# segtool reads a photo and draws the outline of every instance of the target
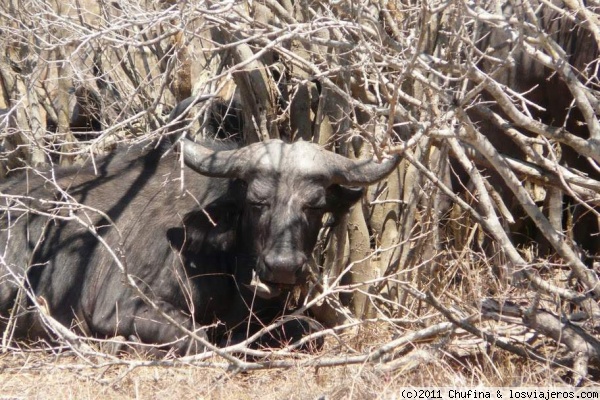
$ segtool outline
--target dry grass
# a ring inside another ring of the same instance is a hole
[[[362,399],[391,398],[402,386],[496,386],[499,382],[486,380],[480,365],[470,365],[471,371],[443,361],[425,363],[407,374],[402,370],[381,373],[372,365],[325,368],[300,367],[287,370],[267,370],[248,373],[229,373],[216,368],[202,368],[191,366],[165,367],[146,367],[129,370],[127,366],[108,366],[100,368],[92,365],[84,365],[77,359],[71,356],[56,357],[38,354],[6,354],[1,357],[0,398],[8,397],[38,399],[54,398],[69,399],[121,399],[125,398],[164,399],[198,398],[215,399],[225,398],[232,399],[344,399],[353,398]],[[555,384],[540,372],[536,378],[522,366],[509,364],[511,375],[508,380],[516,385],[541,386]]]
[[[435,342],[411,344],[400,350],[395,360],[386,364],[367,364],[332,367],[299,366],[287,369],[269,369],[240,373],[216,367],[199,367],[194,365],[148,366],[134,366],[138,358],[124,357],[115,362],[108,362],[104,359],[91,357],[83,359],[70,352],[54,353],[38,349],[12,350],[0,355],[0,398],[17,398],[40,399],[54,398],[69,399],[175,399],[188,398],[211,399],[367,399],[390,398],[397,394],[400,387],[409,386],[435,387],[440,386],[545,386],[558,384],[557,372],[534,363],[528,363],[505,352],[493,351],[475,356],[460,357],[448,350],[448,345],[443,339]],[[355,351],[365,351],[391,339],[385,329],[369,328],[344,338],[344,343]],[[325,350],[310,357],[315,363],[324,358],[355,354],[336,340],[328,340]]]
[[[33,398],[94,399],[151,398],[169,399],[194,398],[267,399],[322,398],[368,398],[389,397],[397,387],[405,385],[421,385],[430,386],[440,374],[447,375],[444,365],[439,372],[432,366],[426,368],[417,376],[403,376],[402,371],[382,374],[375,373],[373,366],[355,366],[328,368],[318,368],[305,367],[286,370],[269,370],[246,373],[230,373],[214,368],[200,368],[192,366],[176,367],[146,367],[129,370],[127,366],[110,366],[99,368],[92,365],[84,365],[77,359],[71,356],[56,357],[40,354],[6,354],[1,358],[0,391],[3,397]]]
[[[7,398],[45,399],[50,398],[73,399],[176,399],[187,398],[210,399],[366,399],[394,398],[402,387],[450,387],[558,386],[569,382],[571,371],[555,364],[531,361],[495,347],[461,329],[452,329],[416,342],[405,343],[390,350],[386,361],[330,367],[316,366],[325,360],[339,360],[368,354],[398,339],[447,321],[432,309],[414,301],[412,310],[423,316],[409,323],[389,320],[363,321],[361,325],[336,336],[327,337],[324,349],[315,354],[298,358],[297,366],[285,369],[266,369],[249,372],[237,372],[219,367],[227,364],[217,356],[198,365],[162,361],[162,365],[140,365],[142,358],[132,355],[115,358],[105,357],[99,352],[80,357],[69,351],[52,351],[39,345],[30,348],[12,349],[0,354],[0,400]],[[463,265],[458,276],[453,277],[440,296],[449,309],[462,310],[462,315],[479,314],[476,304],[496,282],[487,278],[486,268],[474,268]],[[566,349],[525,328],[521,323],[481,318],[473,320],[473,325],[509,343],[535,347],[550,360],[559,359]],[[503,288],[494,286],[495,298],[527,299],[534,295],[528,288]],[[592,384],[598,371],[591,371],[584,385]],[[99,343],[89,343],[94,348]]]

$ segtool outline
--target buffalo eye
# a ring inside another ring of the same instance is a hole
[[[324,210],[324,206],[312,205],[308,206],[306,206],[305,205],[304,210],[314,212],[321,212]]]
[[[262,210],[268,207],[269,207],[270,204],[268,202],[264,201],[248,201],[248,203],[252,209],[257,210]]]
[[[325,202],[319,201],[314,201],[316,202],[311,202],[304,205],[303,208],[306,213],[324,213],[326,205]]]

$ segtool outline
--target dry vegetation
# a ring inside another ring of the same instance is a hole
[[[321,273],[302,302],[325,327],[326,349],[310,355],[285,350],[257,351],[240,346],[181,359],[152,360],[130,354],[117,358],[65,328],[53,326],[50,312],[45,320],[64,344],[60,349],[12,342],[4,334],[0,356],[0,397],[49,398],[231,398],[386,398],[402,386],[499,386],[592,385],[600,379],[600,231],[600,115],[599,68],[600,20],[597,2],[533,0],[498,2],[383,0],[322,2],[318,1],[186,2],[129,0],[111,4],[103,0],[43,1],[5,0],[0,5],[0,107],[7,109],[0,117],[2,177],[14,170],[88,162],[118,145],[149,142],[165,134],[166,117],[176,102],[192,94],[214,94],[227,99],[234,84],[241,90],[246,143],[269,137],[311,140],[352,158],[368,158],[386,153],[403,154],[402,166],[384,182],[372,188],[340,227],[322,233],[315,254]],[[91,133],[74,126],[74,107],[80,115],[97,117],[100,128]],[[84,87],[98,94],[98,102],[89,109],[68,89]]]
[[[114,361],[101,357],[77,357],[68,352],[53,354],[36,350],[11,351],[1,356],[2,367],[0,389],[2,396],[22,398],[73,398],[82,399],[145,398],[168,399],[188,398],[283,399],[302,399],[393,398],[401,387],[413,386],[422,387],[450,386],[454,387],[537,386],[552,386],[561,385],[560,373],[547,366],[525,361],[518,357],[491,351],[478,357],[459,357],[450,355],[443,343],[414,342],[402,350],[406,355],[391,363],[366,363],[341,365],[330,367],[316,367],[320,360],[356,355],[331,343],[318,355],[285,369],[272,369],[244,372],[210,366],[199,366],[193,362],[141,361],[139,357],[126,356]],[[343,335],[344,342],[359,351],[364,351],[378,344],[384,345],[390,334],[377,329],[371,329],[367,323],[362,333]],[[219,366],[223,362],[216,357],[207,361]],[[463,348],[471,348],[474,343],[465,343]]]

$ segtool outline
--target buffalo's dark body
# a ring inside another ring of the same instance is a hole
[[[160,148],[141,152],[135,149],[120,152],[82,168],[58,169],[46,175],[30,172],[28,177],[19,176],[1,186],[3,218],[0,234],[0,330],[4,331],[10,316],[16,337],[44,336],[44,329],[36,313],[26,311],[33,300],[18,296],[19,286],[15,283],[26,277],[25,287],[30,295],[44,305],[54,319],[87,335],[102,337],[121,336],[186,352],[194,342],[174,324],[169,324],[161,313],[165,313],[182,326],[191,330],[212,325],[206,333],[215,343],[241,340],[285,311],[290,288],[306,283],[311,270],[311,255],[327,212],[329,221],[335,221],[361,197],[362,189],[343,186],[369,185],[385,177],[398,165],[399,156],[380,163],[370,160],[352,161],[307,142],[286,143],[274,139],[240,148],[215,150],[182,138],[182,155],[186,165],[184,169],[173,152],[165,154]],[[264,346],[297,339],[309,328],[305,322],[291,319],[272,334],[262,336],[259,341]],[[159,307],[157,312],[125,281],[133,281]]]
[[[479,67],[501,84],[519,93],[536,107],[525,105],[533,120],[539,120],[551,127],[564,127],[567,132],[582,138],[590,139],[590,131],[563,77],[534,58],[523,48],[521,39],[513,40],[514,31],[502,28],[483,28],[478,42],[481,50],[498,60],[514,59],[514,65],[510,66],[487,60],[480,63]],[[598,89],[595,85],[598,75],[596,66],[600,51],[592,33],[564,16],[558,9],[565,9],[565,3],[556,0],[547,5],[536,7],[537,20],[528,22],[542,31],[565,51],[564,60],[573,67],[573,72],[590,91]],[[600,255],[600,220],[589,210],[567,194],[563,194],[564,215],[564,231],[572,230],[570,234],[578,245],[589,257],[583,256],[589,263]],[[537,243],[540,254],[554,251],[534,223],[522,209],[501,177],[492,169],[485,169],[493,186],[498,190],[515,220],[515,224],[510,229],[517,244],[522,245],[533,242]],[[501,154],[525,161],[527,157],[518,144],[511,141],[505,133],[506,126],[497,126],[475,107],[470,114],[487,138]],[[600,174],[585,157],[567,145],[562,145],[558,154],[560,164],[596,180],[600,179]],[[505,15],[515,18],[523,18],[521,10],[507,2],[503,6]],[[491,95],[486,95],[490,103],[486,106],[506,119],[510,120],[496,103]],[[454,187],[464,187],[466,172],[455,162],[452,167],[459,172],[461,183],[455,182]],[[536,137],[525,129],[520,129],[517,123],[513,126],[526,135]],[[548,205],[540,201],[540,205],[547,213]],[[546,154],[547,159],[554,157]]]
[[[211,332],[213,340],[221,340],[225,329],[231,329],[243,323],[249,315],[247,304],[254,300],[255,311],[261,311],[265,320],[270,321],[283,307],[279,298],[266,301],[252,298],[252,293],[241,284],[250,282],[252,264],[247,258],[238,258],[230,241],[236,238],[218,236],[223,225],[236,222],[225,219],[237,219],[232,193],[237,182],[225,179],[208,178],[186,169],[185,176],[187,193],[181,193],[180,165],[173,154],[159,161],[160,152],[154,150],[140,157],[139,152],[119,153],[100,162],[97,176],[91,166],[58,171],[57,181],[78,202],[103,211],[104,215],[85,209],[74,212],[75,216],[96,227],[98,233],[115,252],[120,261],[141,288],[168,314],[188,328],[220,322],[222,327]],[[36,213],[54,213],[55,204],[43,204],[35,200],[26,202],[35,212],[6,211],[0,236],[6,263],[19,274],[27,267],[28,287],[48,304],[51,316],[68,327],[75,325],[77,330],[86,334],[103,337],[117,336],[135,337],[145,343],[168,343],[183,335],[141,300],[132,289],[124,285],[124,277],[113,257],[99,240],[80,223],[59,219],[68,216],[68,206],[60,207],[57,220]],[[24,194],[37,199],[59,199],[53,185],[30,173],[28,179],[21,178],[3,185],[2,193]],[[0,315],[6,319],[15,301],[17,288],[6,274],[6,269],[3,265],[0,283]],[[20,309],[17,336],[44,336],[35,314]],[[16,202],[5,199],[3,206],[16,206]],[[207,213],[218,224],[215,228],[207,218]],[[184,340],[177,348],[188,346]]]

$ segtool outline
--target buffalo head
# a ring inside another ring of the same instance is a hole
[[[239,238],[238,249],[258,260],[255,270],[262,282],[278,285],[292,285],[303,282],[308,273],[308,261],[315,245],[324,214],[329,212],[337,216],[347,211],[362,195],[362,189],[354,189],[350,187],[370,185],[386,177],[398,164],[399,155],[380,163],[370,160],[354,161],[323,149],[318,145],[303,141],[287,144],[279,140],[269,140],[233,150],[214,151],[187,139],[183,139],[183,154],[186,165],[205,176],[228,178],[241,181],[244,189],[238,205],[241,211],[238,233]]]

